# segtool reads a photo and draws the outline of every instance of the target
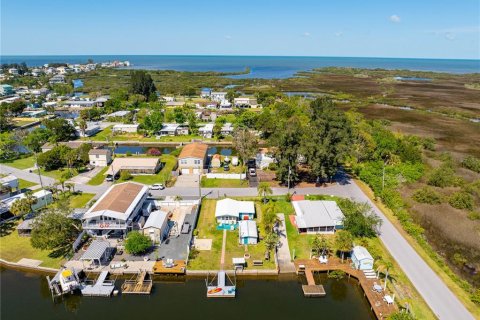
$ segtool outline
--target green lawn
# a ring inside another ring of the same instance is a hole
[[[96,186],[97,185],[101,185],[105,180],[105,174],[109,167],[105,167],[95,176],[91,179],[89,180],[87,184]]]
[[[36,183],[21,179],[18,179],[19,183],[19,188],[20,190],[27,189],[36,185],[39,185]]]
[[[149,185],[156,183],[163,183],[165,186],[171,177],[171,172],[176,165],[177,159],[174,155],[165,154],[160,157],[160,161],[165,163],[164,167],[155,175],[134,175],[131,181],[132,181]]]
[[[0,241],[0,258],[13,262],[18,262],[20,259],[25,258],[40,260],[44,262],[40,265],[46,267],[59,268],[64,261],[63,258],[55,258],[49,257],[50,251],[36,249],[31,246],[29,237],[20,237],[15,228],[18,223],[10,223],[2,226]]]
[[[70,207],[73,208],[83,208],[95,195],[96,194],[86,193],[81,193],[73,195],[69,198],[70,202]]]
[[[216,200],[206,199],[202,201],[201,209],[196,229],[197,237],[201,239],[212,239],[212,247],[210,251],[198,251],[195,257],[191,257],[188,263],[189,269],[198,270],[216,270],[220,268],[220,261],[222,245],[222,239],[223,231],[216,229],[215,210],[216,204]]]
[[[207,188],[233,188],[248,187],[248,184],[249,185],[247,180],[233,179],[209,179],[205,177],[202,177],[201,182],[201,186]]]
[[[42,168],[41,170],[40,168],[41,175],[42,175],[53,178],[57,180],[59,180],[66,171],[66,169],[59,169],[47,171],[46,170]],[[32,171],[37,174],[38,170],[37,170]]]
[[[19,169],[25,169],[33,167],[35,163],[35,160],[33,156],[29,156],[31,157],[20,158],[12,161],[6,162],[4,163],[8,166],[10,166]]]

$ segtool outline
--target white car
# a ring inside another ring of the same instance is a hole
[[[154,184],[150,186],[150,189],[153,190],[161,190],[165,189],[165,186],[162,184]]]

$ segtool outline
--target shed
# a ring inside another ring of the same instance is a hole
[[[107,264],[113,249],[108,241],[100,240],[94,240],[89,246],[85,253],[84,253],[80,259],[82,261],[92,261],[94,264],[101,265]]]
[[[243,220],[239,222],[239,243],[242,244],[248,245],[249,244],[257,244],[258,240],[258,234],[256,222],[252,220]]]
[[[168,218],[169,214],[168,212],[159,210],[151,212],[145,224],[142,229],[143,230],[143,234],[150,237],[153,243],[160,243],[167,238],[169,230]]]
[[[373,258],[366,248],[362,246],[355,246],[352,251],[351,259],[356,269],[361,270],[372,270],[373,268],[374,259]]]

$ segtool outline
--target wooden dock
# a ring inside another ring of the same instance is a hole
[[[367,279],[362,271],[358,270],[352,268],[349,263],[341,263],[340,259],[330,257],[328,263],[322,265],[317,259],[309,259],[295,260],[294,263],[297,274],[305,274],[307,281],[307,285],[303,285],[302,289],[306,297],[310,297],[321,296],[320,293],[326,294],[323,288],[317,288],[314,278],[314,272],[327,272],[337,270],[344,271],[349,277],[353,277],[358,280],[370,305],[372,310],[378,319],[386,319],[391,314],[397,311],[395,304],[388,304],[383,300],[384,296],[384,292],[379,293],[373,290],[373,284],[379,280],[377,279]]]
[[[141,271],[137,276],[136,280],[131,279],[129,280],[125,280],[125,281],[122,286],[122,293],[125,294],[150,294],[153,286],[153,281],[150,279],[146,280],[147,275],[147,271]]]
[[[184,275],[186,272],[186,264],[184,260],[174,260],[174,266],[172,267],[166,267],[163,262],[164,261],[156,261],[154,266],[153,269],[153,273],[157,275],[165,275],[169,274],[180,275]]]

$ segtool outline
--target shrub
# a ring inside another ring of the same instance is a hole
[[[128,253],[135,254],[139,254],[144,253],[147,249],[151,247],[152,243],[150,238],[136,231],[133,231],[128,234],[125,245],[125,249]]]
[[[480,212],[478,211],[471,211],[473,212],[469,212],[467,216],[470,220],[480,220]]]
[[[125,155],[128,157],[132,156],[132,152],[130,151],[126,151]]]
[[[346,274],[344,271],[340,270],[334,270],[328,273],[328,278],[331,279],[340,280],[344,278]]]
[[[467,156],[462,162],[462,166],[470,170],[475,172],[480,173],[480,159],[473,156]]]
[[[152,156],[159,156],[161,155],[161,151],[157,148],[150,148],[148,149],[146,154]]]
[[[453,207],[459,209],[465,209],[472,210],[474,206],[474,201],[473,197],[469,194],[465,192],[455,192],[449,199],[449,204]]]
[[[471,301],[475,303],[476,304],[480,305],[480,289],[477,289],[471,296]]]
[[[457,186],[461,184],[461,178],[457,177],[452,167],[448,164],[445,164],[433,171],[430,176],[427,183],[432,186],[440,187],[442,188],[450,186]]]
[[[441,200],[441,196],[430,187],[423,187],[425,188],[418,189],[413,195],[413,199],[418,202],[420,203],[433,204],[440,204],[442,199]]]
[[[120,175],[120,179],[124,181],[126,181],[132,179],[132,176],[130,172],[128,171],[122,170],[124,171],[121,171]]]

